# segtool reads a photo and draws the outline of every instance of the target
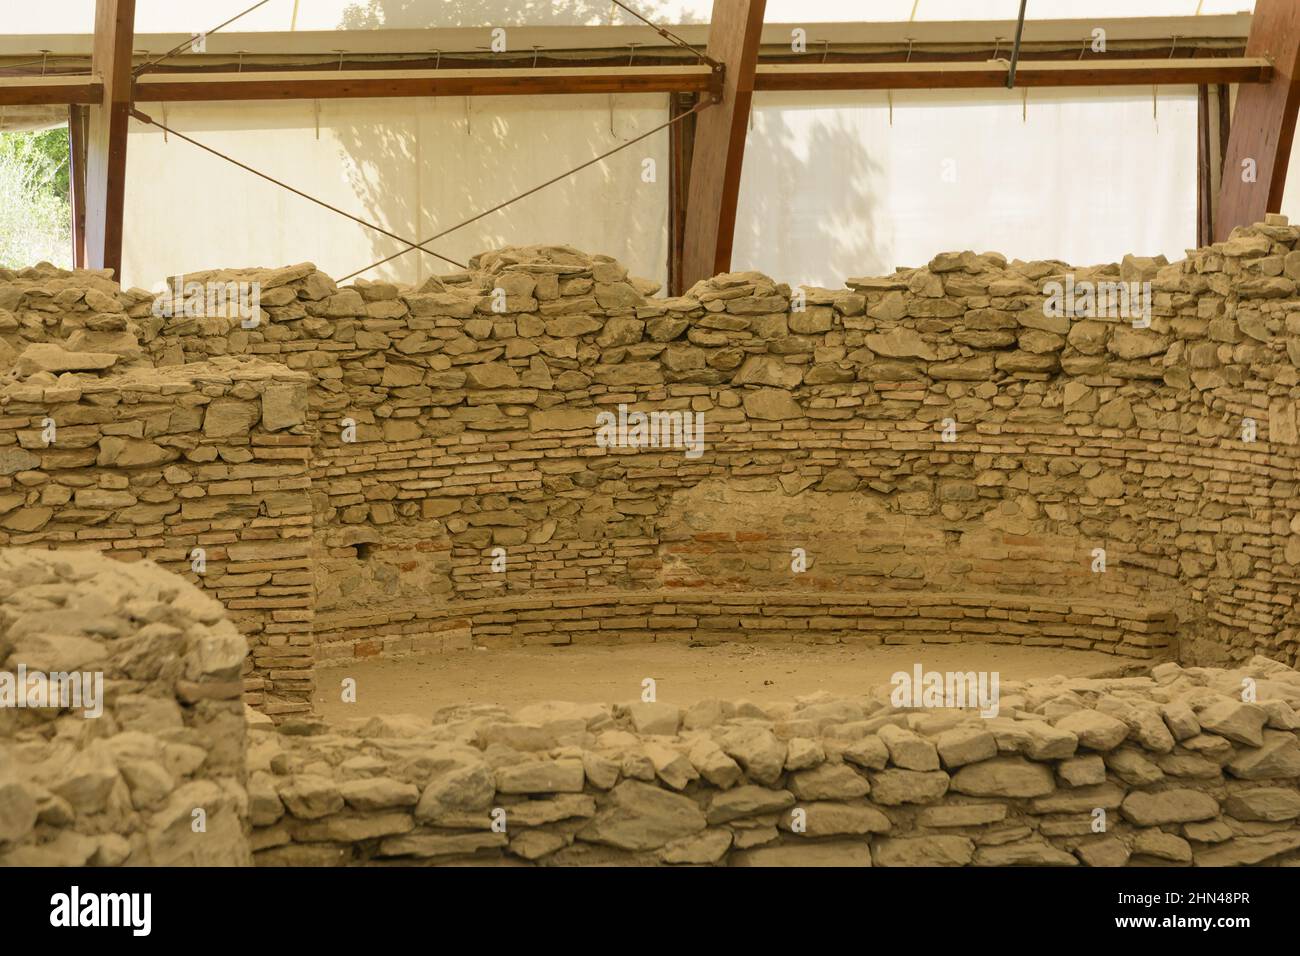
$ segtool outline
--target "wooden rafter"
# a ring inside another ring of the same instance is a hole
[[[281,70],[150,73],[136,81],[133,99],[138,102],[360,98],[447,95],[523,95],[654,92],[707,94],[716,90],[723,76],[703,66],[685,64],[668,66],[594,66],[563,68],[441,69]],[[1005,86],[1007,66],[986,61],[932,61],[905,63],[760,63],[755,70],[754,91],[785,91],[895,89],[995,88]],[[1144,85],[1270,84],[1275,70],[1264,57],[1204,57],[1172,59],[1056,60],[1020,60],[1015,84],[1025,87]],[[103,85],[95,76],[0,77],[0,105],[99,104],[103,97]]]
[[[748,120],[754,88],[754,78],[766,0],[714,0],[708,46],[708,55],[726,67],[722,94],[717,104],[697,117],[691,164],[682,259],[683,289],[702,279],[729,270]]]
[[[97,79],[81,76],[36,76],[32,77],[0,77],[0,106],[25,105],[88,105],[99,104],[103,97],[103,85]]]
[[[1240,87],[1233,113],[1217,209],[1214,215],[1214,236],[1219,242],[1227,238],[1234,226],[1249,225],[1280,209],[1300,102],[1300,2],[1296,0],[1257,0],[1246,49],[1248,56],[1267,57],[1274,65],[1269,83]]]
[[[129,112],[131,108],[131,79],[135,0],[97,0],[93,66],[92,72],[102,84],[103,96],[99,104],[90,107],[86,140],[85,189],[85,260],[88,268],[110,268],[120,279]]]
[[[1005,87],[1008,73],[1007,63],[951,61],[914,63],[761,64],[757,68],[753,87],[758,91],[984,88]],[[1274,73],[1268,60],[1260,57],[1220,57],[1152,60],[1120,59],[1111,61],[1091,60],[1019,60],[1015,80],[1017,87],[1105,86],[1147,84],[1268,83]]]
[[[309,71],[147,75],[136,83],[135,99],[143,103],[175,101],[312,99],[457,95],[529,95],[644,92],[705,93],[717,85],[713,71],[704,66],[676,66],[518,69]]]

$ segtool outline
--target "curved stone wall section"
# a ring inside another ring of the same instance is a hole
[[[1184,662],[1240,660],[1255,652],[1295,661],[1300,573],[1295,389],[1300,379],[1300,230],[1273,219],[1175,263],[1129,257],[1121,265],[1072,270],[1061,262],[1009,262],[995,254],[952,253],[887,277],[850,279],[845,290],[793,289],[755,273],[717,276],[670,300],[611,260],[559,246],[509,249],[476,257],[469,272],[433,279],[417,291],[367,281],[342,289],[312,266],[188,275],[185,282],[258,281],[262,307],[252,323],[233,316],[161,314],[149,293],[103,291],[103,276],[38,269],[0,275],[0,334],[19,378],[37,376],[43,388],[128,367],[264,358],[310,377],[306,422],[272,426],[274,442],[252,442],[258,456],[310,453],[312,596],[284,598],[259,589],[304,586],[246,579],[277,628],[315,628],[322,657],[460,644],[504,623],[476,619],[478,601],[622,595],[773,591],[980,593],[1111,604],[1137,616],[1175,612]],[[596,415],[619,409],[703,415],[704,448],[601,447]],[[1073,319],[1045,309],[1051,283],[1151,282],[1149,329],[1112,314]],[[33,403],[11,416],[0,409],[0,456],[13,454],[40,409]],[[22,469],[0,476],[0,494],[34,507]],[[239,575],[294,570],[260,564],[283,557],[261,554]],[[411,633],[413,621],[450,621],[444,632]],[[790,570],[795,548],[807,555],[806,571]],[[1106,552],[1106,573],[1092,571],[1097,548]]]
[[[240,670],[248,646],[216,600],[149,561],[121,562],[83,551],[0,548],[0,674],[101,674],[103,688],[91,698],[0,707],[0,865],[301,865],[523,863],[542,865],[1291,865],[1300,860],[1300,673],[1260,657],[1235,670],[1158,665],[1149,677],[1103,680],[1054,678],[1002,684],[984,704],[991,717],[966,709],[895,705],[890,687],[843,699],[820,694],[784,705],[722,700],[614,705],[540,702],[513,712],[484,704],[452,708],[430,719],[404,715],[363,718],[333,728],[313,718],[290,717],[278,728],[240,703]]]
[[[456,602],[436,608],[373,610],[364,616],[327,616],[316,623],[322,647],[338,649],[341,657],[525,645],[611,645],[642,642],[709,643],[762,640],[814,644],[907,644],[959,642],[1076,648],[1148,659],[1170,657],[1177,647],[1177,617],[1167,605],[1027,596],[988,591],[933,592],[928,590],[851,592],[751,591],[690,589],[669,591],[600,591],[584,594],[554,593]],[[337,660],[325,652],[321,664]]]
[[[159,362],[246,351],[312,372],[318,630],[336,636],[365,621],[380,629],[360,651],[406,643],[396,625],[467,601],[557,591],[808,588],[971,590],[1170,606],[1179,615],[1185,661],[1241,659],[1255,651],[1295,660],[1300,520],[1297,515],[1296,389],[1300,359],[1297,228],[1261,223],[1177,263],[1128,257],[1121,265],[1074,271],[1059,262],[1008,262],[995,254],[947,254],[884,278],[850,279],[846,290],[792,289],[755,273],[714,277],[677,299],[654,299],[615,262],[564,248],[534,247],[481,255],[470,272],[432,281],[414,293],[376,282],[340,289],[308,265],[262,274],[266,322],[250,332],[220,320],[148,321],[142,341]],[[704,451],[597,446],[596,414],[623,405],[642,411],[698,412],[704,417]],[[1072,318],[1047,314],[1050,282],[1151,282],[1150,328],[1116,317]],[[794,546],[810,556],[808,576],[786,572]],[[492,570],[493,547],[506,549],[506,572]],[[1091,571],[1096,548],[1106,549],[1106,574]]]
[[[1293,865],[1300,860],[1300,717],[1300,673],[1259,657],[1234,671],[1158,665],[1152,677],[1106,680],[1052,678],[1002,686],[998,716],[986,718],[962,710],[898,709],[887,702],[888,689],[858,698],[811,697],[785,706],[709,699],[684,707],[668,702],[621,705],[538,703],[512,713],[482,705],[449,711],[432,722],[412,716],[375,717],[342,729],[300,722],[292,733],[252,734],[249,789],[255,861],[260,865],[436,864],[839,866]],[[1240,701],[1246,677],[1257,685],[1258,703]]]
[[[90,552],[0,548],[0,849],[0,866],[247,865],[246,729],[240,672],[248,647],[218,601],[149,561],[118,562]],[[38,691],[42,677],[60,681],[69,695]]]

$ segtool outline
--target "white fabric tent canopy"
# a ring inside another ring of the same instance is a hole
[[[386,27],[396,29],[439,26],[582,25],[637,22],[605,0],[338,0],[274,0],[239,20],[237,29],[242,32]],[[1001,20],[1017,19],[1019,0],[767,0],[765,20],[770,23]],[[1092,18],[1212,15],[1253,11],[1254,0],[1053,0],[1030,5],[1028,16],[1034,20]],[[137,0],[136,33],[202,32],[252,5],[255,0]],[[93,30],[95,0],[49,0],[20,7],[5,12],[5,33],[87,33]],[[712,0],[629,0],[630,7],[661,24],[707,23],[711,16]]]
[[[1195,95],[1189,88],[998,90],[827,94],[760,94],[755,101],[745,162],[733,267],[765,270],[780,280],[838,285],[844,278],[922,263],[939,251],[972,247],[1027,258],[1060,258],[1081,264],[1115,260],[1127,252],[1175,257],[1196,241]],[[644,95],[256,103],[139,104],[159,120],[288,183],[401,235],[422,239],[667,121],[667,96]],[[231,265],[274,265],[311,258],[325,271],[341,276],[398,250],[398,244],[133,120],[129,154],[124,280],[150,286],[165,275]],[[434,244],[454,260],[503,244],[559,242],[616,256],[640,276],[666,281],[669,134],[662,133]],[[339,49],[353,36],[429,27],[629,25],[637,22],[605,0],[273,0],[229,29],[242,31],[337,31]],[[1210,15],[1251,11],[1254,0],[1057,0],[1030,6],[1031,24],[1049,19]],[[1019,0],[872,0],[868,15],[877,22],[1015,20]],[[203,31],[249,6],[253,0],[137,0],[136,35]],[[28,34],[89,32],[95,0],[48,0],[6,13],[10,44]],[[767,23],[850,22],[866,16],[862,0],[767,0]],[[713,0],[630,0],[645,15],[668,25],[707,23]],[[453,267],[413,251],[369,274],[409,282]],[[1300,206],[1296,171],[1285,207]]]

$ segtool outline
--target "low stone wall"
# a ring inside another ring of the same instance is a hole
[[[570,595],[512,597],[316,615],[317,662],[340,663],[362,656],[525,645],[605,645],[646,642],[774,641],[817,644],[908,644],[960,642],[1072,648],[1143,658],[1169,657],[1176,652],[1176,616],[1168,605],[1043,598],[990,592],[881,591],[824,593],[781,590],[752,592],[665,589],[657,591],[612,591]]]
[[[0,681],[21,673],[103,674],[102,711],[89,700],[0,705],[0,865],[417,865],[438,864],[639,865],[1290,865],[1300,860],[1300,673],[1260,657],[1233,671],[1159,663],[1146,678],[1033,680],[996,687],[996,717],[939,707],[924,697],[896,707],[887,687],[848,699],[819,694],[787,704],[759,706],[749,701],[641,702],[624,705],[537,703],[512,712],[485,704],[450,708],[432,720],[403,715],[374,717],[332,727],[312,718],[289,717],[278,726],[240,703],[246,644],[217,600],[149,561],[122,562],[84,551],[0,548]]]
[[[93,549],[129,562],[147,558],[186,577],[221,601],[254,647],[246,672],[249,701],[273,714],[308,711],[312,682],[313,577],[311,567],[310,435],[304,433],[308,376],[279,366],[243,358],[216,358],[210,362],[159,368],[130,367],[116,373],[117,354],[73,352],[51,346],[50,351],[25,350],[26,362],[105,364],[103,369],[58,374],[29,365],[12,381],[0,385],[0,544]]]
[[[858,866],[975,865],[1293,865],[1300,862],[1300,672],[1257,657],[1236,671],[1158,664],[1151,677],[1104,680],[1055,678],[1002,685],[997,717],[933,708],[895,709],[885,689],[856,699],[816,696],[778,707],[720,700],[616,706],[539,703],[511,713],[489,706],[455,707],[432,722],[411,716],[375,717],[342,729],[301,721],[251,735],[249,790],[255,860],[259,865],[448,864]]]
[[[11,696],[0,695],[0,866],[247,865],[246,730],[240,674],[248,646],[217,600],[149,561],[121,563],[90,552],[0,548],[0,679]],[[101,674],[102,697],[86,682],[84,697],[62,699],[82,706],[40,706],[42,699],[25,697],[26,706],[16,706],[10,681],[34,675]]]
[[[317,610],[329,618],[379,608],[419,616],[427,605],[557,591],[699,589],[993,591],[1141,605],[1154,597],[1178,613],[1185,660],[1218,664],[1259,654],[1294,663],[1300,626],[1300,520],[1294,511],[1300,455],[1295,388],[1300,382],[1300,230],[1275,217],[1178,261],[1131,257],[1116,265],[1079,269],[1054,261],[1009,261],[996,254],[948,253],[885,277],[848,278],[842,289],[794,288],[757,273],[722,274],[666,300],[609,258],[558,246],[507,249],[475,257],[469,270],[410,289],[366,281],[343,289],[311,266],[213,276],[262,281],[264,321],[252,330],[226,320],[141,320],[141,348],[159,364],[246,352],[310,372]],[[704,447],[696,458],[679,449],[598,446],[596,414],[622,405],[636,411],[703,415]],[[1150,327],[1103,307],[1079,316],[1046,309],[1051,283],[1150,283]],[[385,627],[354,642],[356,654],[406,642],[406,629]],[[794,547],[810,558],[808,577],[789,571]],[[1092,553],[1105,549],[1107,573],[1093,573]],[[496,547],[506,550],[505,571],[492,567]],[[327,623],[322,640],[336,643],[340,631]]]
[[[995,609],[1025,598],[1117,608],[1117,622],[1174,612],[1183,663],[1228,663],[1261,654],[1292,665],[1300,648],[1300,426],[1300,229],[1273,217],[1176,262],[1128,256],[1119,264],[1077,270],[1057,261],[1014,262],[994,253],[948,253],[885,277],[849,277],[843,289],[794,288],[754,272],[716,276],[671,299],[609,258],[551,245],[506,249],[474,257],[470,269],[409,289],[364,280],[344,289],[311,265],[187,275],[195,283],[257,282],[261,297],[257,316],[190,314],[141,290],[117,290],[100,272],[0,271],[0,372],[12,365],[0,401],[0,543],[83,543],[130,557],[145,551],[181,570],[193,545],[236,546],[214,587],[255,642],[249,700],[275,716],[309,710],[311,643],[331,658],[519,639],[583,640],[591,624],[572,607],[598,608],[607,640],[678,639],[689,613],[661,628],[600,596],[639,593],[632,605],[696,606],[686,595],[788,593],[773,606],[802,607],[803,593],[992,595]],[[703,417],[703,445],[694,450],[597,442],[598,415],[618,410]],[[1052,284],[1149,283],[1149,328],[1103,307],[1078,316],[1047,308]],[[1135,629],[1068,612],[1042,629],[1007,628],[1006,636],[1133,649],[1164,649],[1125,637]],[[736,638],[803,639],[826,615],[793,613],[779,626],[745,627],[745,615],[712,630]],[[208,470],[172,495],[153,460],[152,444]],[[194,386],[164,421],[153,379]],[[38,448],[46,418],[80,446]],[[921,624],[918,632],[946,639],[981,628]],[[255,379],[274,384],[276,414],[268,416]],[[874,612],[845,627],[845,640],[873,630]],[[108,390],[72,399],[88,383]]]

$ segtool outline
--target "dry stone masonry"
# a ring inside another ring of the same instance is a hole
[[[0,708],[0,866],[248,865],[245,718],[240,673],[249,646],[218,601],[150,561],[118,562],[89,551],[0,548],[0,669],[11,675],[102,675],[102,696],[88,709],[89,698],[49,697],[76,706],[11,706]]]
[[[819,693],[784,705],[709,699],[689,703],[576,704],[545,700],[511,712],[485,704],[452,707],[433,717],[380,716],[331,727],[312,717],[291,716],[278,725],[240,702],[240,670],[248,646],[218,601],[150,561],[121,562],[90,552],[0,548],[0,666],[46,672],[96,670],[104,674],[103,708],[53,707],[0,709],[0,865],[732,865],[736,866],[1293,865],[1300,861],[1300,672],[1259,656],[1232,670],[1161,663],[1142,678],[1033,680],[1003,685],[995,717],[964,710],[896,706],[889,686],[842,698]]]
[[[0,544],[91,548],[129,560],[148,558],[185,576],[224,603],[254,648],[244,673],[249,702],[277,719],[309,711],[313,664],[381,654],[525,643],[732,640],[1015,643],[1082,648],[1194,664],[1243,662],[1257,653],[1292,665],[1298,650],[1297,385],[1300,381],[1300,230],[1273,216],[1179,262],[1136,258],[1091,270],[964,251],[882,278],[851,278],[843,289],[791,288],[754,272],[718,276],[666,300],[611,259],[561,247],[512,248],[476,256],[467,272],[432,279],[416,290],[366,280],[341,288],[311,265],[187,275],[173,285],[258,283],[257,315],[190,313],[141,290],[120,290],[102,274],[38,268],[0,274],[0,441]],[[1150,282],[1150,327],[1113,315],[1059,316],[1046,307],[1052,283]],[[605,444],[597,436],[600,413],[702,416],[704,447],[698,456],[659,440]]]
[[[504,248],[417,289],[366,281],[342,288],[310,265],[186,275],[173,286],[256,283],[256,312],[177,309],[179,298],[117,288],[102,272],[0,271],[0,668],[104,675],[102,716],[67,706],[0,709],[0,863],[209,864],[1127,865],[1286,865],[1300,862],[1300,673],[1296,673],[1300,544],[1297,402],[1300,398],[1300,231],[1276,216],[1179,262],[1134,258],[1092,270],[964,252],[834,290],[790,287],[753,272],[718,276],[668,300],[610,259],[562,247]],[[761,706],[745,700],[611,704],[538,703],[514,711],[470,702],[427,719],[398,714],[329,727],[310,714],[315,666],[373,655],[505,645],[716,640],[885,643],[1022,643],[1107,651],[1149,668],[1139,677],[1003,682],[997,714],[895,705],[887,687]],[[1062,316],[1046,306],[1056,284],[1150,283],[1149,325],[1112,312]]]
[[[817,695],[786,705],[760,707],[742,700],[607,705],[542,702],[511,712],[488,706],[453,707],[430,721],[411,716],[376,717],[336,729],[305,720],[253,733],[249,752],[251,841],[260,865],[344,865],[391,862],[567,865],[680,864],[752,866],[1271,865],[1300,863],[1300,673],[1258,656],[1236,670],[1158,665],[1150,677],[1105,680],[1052,678],[1005,685],[998,715],[987,719],[969,711],[895,708],[886,687],[853,699]],[[1241,701],[1243,680],[1256,687],[1256,703]]]

